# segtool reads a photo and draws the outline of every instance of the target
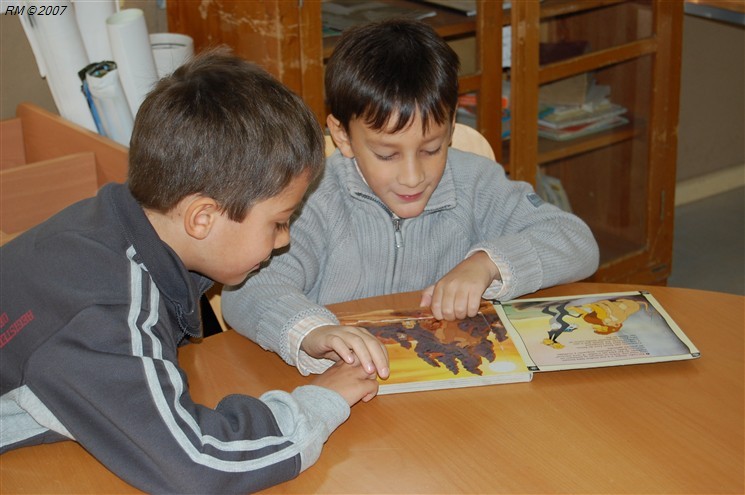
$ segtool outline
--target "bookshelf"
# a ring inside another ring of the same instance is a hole
[[[537,169],[561,180],[574,211],[590,225],[601,247],[601,267],[593,278],[598,281],[664,284],[671,272],[678,106],[683,4],[662,0],[635,1],[605,0],[570,1],[566,0],[514,1],[509,22],[525,28],[513,32],[513,65],[511,74],[513,137],[503,144],[502,153],[513,178],[535,183]],[[575,140],[559,142],[537,137],[538,88],[545,84],[590,71],[597,81],[610,87],[610,99],[628,109],[628,124]],[[581,55],[548,64],[539,64],[539,44],[578,40],[587,41],[589,49]]]
[[[303,98],[321,121],[325,125],[326,111],[324,103],[323,76],[324,63],[332,51],[338,37],[323,37],[321,4],[320,0],[266,0],[259,2],[236,0],[225,0],[218,2],[170,2],[166,5],[169,31],[187,34],[193,38],[197,51],[210,46],[226,44],[237,54],[260,64]],[[477,91],[484,108],[498,108],[501,97],[501,30],[503,15],[502,2],[491,0],[475,0],[481,15],[468,16],[449,9],[414,1],[389,0],[385,2],[397,8],[414,10],[423,9],[435,11],[437,15],[424,19],[444,38],[456,42],[465,38],[475,38],[476,51],[473,71],[461,74],[460,85],[463,92]],[[493,112],[480,112],[478,129],[487,139],[495,150],[500,146],[499,115]],[[493,51],[479,47],[494,47]]]
[[[513,178],[535,184],[538,170],[562,181],[573,211],[589,223],[601,246],[601,267],[593,277],[595,281],[664,284],[671,271],[678,103],[683,2],[664,0],[519,0],[504,10],[499,0],[476,0],[477,12],[475,17],[427,4],[437,15],[425,19],[449,42],[471,41],[474,69],[461,74],[460,85],[462,93],[476,92],[478,101],[476,127],[493,146],[498,161],[503,164]],[[317,0],[252,2],[224,0],[220,2],[168,2],[168,31],[188,34],[195,40],[195,50],[226,43],[239,55],[258,62],[306,100],[321,122],[325,122],[323,83],[324,62],[333,49],[336,37],[323,37],[321,2]],[[540,86],[588,72],[595,80],[610,87],[612,100],[628,109],[628,124],[581,138],[559,142],[537,137]],[[562,60],[540,64],[540,44],[579,41],[587,42],[588,51]],[[501,90],[505,79],[510,79],[511,139],[501,139]],[[511,68],[502,69],[502,27],[512,26]],[[423,2],[388,0],[388,5],[421,10]]]

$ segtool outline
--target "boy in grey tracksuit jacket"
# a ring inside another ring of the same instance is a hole
[[[183,371],[178,366],[176,347],[201,334],[198,299],[213,281],[186,270],[179,258],[158,237],[124,184],[105,185],[97,197],[72,206],[49,221],[2,246],[2,314],[7,318],[0,350],[2,450],[67,439],[76,440],[121,478],[148,492],[238,493],[277,483],[296,476],[301,468],[313,463],[328,435],[347,418],[350,409],[338,394],[322,387],[304,386],[291,393],[272,391],[258,398],[237,395],[226,398],[213,411],[190,400]],[[296,426],[284,433],[279,427],[283,422]],[[243,417],[251,421],[231,421]]]
[[[588,227],[576,216],[541,201],[529,184],[509,180],[500,165],[483,157],[450,148],[458,96],[458,57],[431,27],[419,21],[396,19],[345,30],[326,66],[326,94],[331,112],[326,122],[337,149],[327,160],[325,175],[295,221],[289,251],[273,258],[267,267],[241,285],[223,290],[222,310],[228,324],[297,367],[303,373],[320,372],[330,363],[317,359],[319,343],[343,352],[365,334],[355,327],[343,327],[322,305],[394,292],[422,290],[422,306],[429,306],[436,318],[452,319],[475,315],[482,297],[506,300],[549,286],[584,279],[598,268],[598,247]],[[380,377],[390,372],[375,360],[375,348],[369,352]]]
[[[323,169],[323,139],[319,125],[301,100],[256,66],[218,50],[200,55],[160,82],[140,107],[132,136],[128,184],[108,184],[95,197],[79,202],[0,247],[0,425],[0,451],[63,440],[74,440],[125,481],[148,493],[243,493],[255,491],[295,477],[315,462],[327,437],[349,416],[351,404],[373,397],[378,386],[360,366],[342,365],[291,392],[269,391],[257,398],[234,394],[223,399],[214,410],[194,402],[177,359],[177,347],[202,334],[198,300],[214,281],[236,284],[290,238],[286,223],[314,175]],[[287,140],[259,139],[264,132]]]

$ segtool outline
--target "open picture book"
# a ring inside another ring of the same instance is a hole
[[[364,327],[384,343],[389,354],[391,374],[387,380],[380,380],[379,394],[420,391],[530,381],[536,372],[626,365],[692,359],[700,356],[700,352],[654,298],[646,291],[635,291],[545,298],[523,299],[504,302],[483,301],[476,317],[453,321],[436,320],[426,307],[339,315],[340,324]]]

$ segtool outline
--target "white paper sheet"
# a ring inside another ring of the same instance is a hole
[[[116,0],[74,0],[74,9],[77,23],[88,57],[91,62],[98,62],[113,59],[106,26],[106,19],[117,11]]]
[[[147,94],[158,79],[157,72],[151,48],[144,15],[141,9],[125,9],[107,18],[106,23],[114,61],[117,65],[121,83],[131,111],[132,115],[136,115],[138,109]]]
[[[174,33],[154,33],[150,35],[150,41],[156,66],[158,77],[161,78],[171,73],[193,55],[193,39],[186,35]]]
[[[133,118],[127,100],[120,82],[118,69],[113,69],[99,75],[88,73],[86,77],[90,91],[99,113],[104,130],[107,136],[125,146],[129,146],[133,125]]]
[[[28,15],[28,6],[32,5],[37,9],[50,6],[50,2],[38,1],[28,2],[26,12],[22,21],[26,33],[34,50],[41,75],[45,77],[58,110],[62,117],[95,132],[96,127],[86,100],[81,90],[81,82],[77,72],[89,63],[83,42],[79,32],[72,3],[68,0],[58,0],[53,4],[64,8],[59,9],[57,15]]]

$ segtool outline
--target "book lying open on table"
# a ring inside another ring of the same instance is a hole
[[[379,394],[440,389],[530,381],[534,372],[564,370],[693,359],[700,356],[699,351],[653,297],[646,291],[636,291],[547,298],[524,299],[502,302],[483,301],[478,316],[456,321],[436,320],[427,308],[418,308],[338,315],[341,324],[365,327],[386,345],[389,354],[391,374],[387,380],[381,380]]]

